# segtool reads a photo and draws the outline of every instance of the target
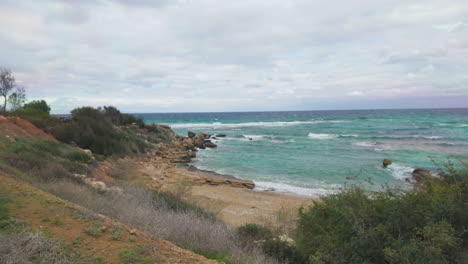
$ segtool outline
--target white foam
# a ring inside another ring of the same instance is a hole
[[[255,190],[266,191],[271,190],[275,192],[288,193],[309,197],[318,198],[325,195],[331,194],[336,192],[339,186],[340,185],[330,185],[330,189],[323,187],[316,187],[312,188],[300,187],[287,184],[283,183],[265,182],[258,181],[254,181],[255,185]]]
[[[411,175],[414,170],[414,168],[412,167],[396,163],[390,164],[387,168],[391,173],[393,177],[399,180],[404,180],[411,177]]]
[[[373,147],[378,143],[374,142],[371,142],[364,141],[360,142],[356,142],[351,144],[355,146],[366,147]]]
[[[251,140],[260,140],[268,136],[266,135],[243,135],[244,139]]]
[[[342,137],[358,137],[358,135],[354,134],[342,134],[338,136]]]
[[[444,137],[439,136],[431,136],[417,135],[412,136],[415,138],[419,138],[432,139],[440,139]]]
[[[290,126],[304,124],[308,124],[331,123],[343,123],[349,121],[337,120],[316,120],[312,121],[290,121],[268,122],[256,122],[234,123],[222,123],[218,122],[210,123],[191,123],[171,124],[167,124],[173,128],[235,128],[240,127],[263,126],[271,127],[280,126]]]
[[[468,127],[468,124],[460,124],[458,125],[456,126],[458,127]]]
[[[332,139],[338,137],[338,135],[334,134],[321,134],[309,133],[308,136],[309,138],[316,139]]]

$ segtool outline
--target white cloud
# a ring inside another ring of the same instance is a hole
[[[2,66],[12,68],[20,82],[25,85],[31,98],[50,97],[54,112],[64,112],[82,104],[113,104],[127,111],[192,111],[274,110],[355,107],[361,108],[374,107],[374,102],[383,104],[392,98],[412,107],[415,101],[424,106],[442,97],[455,96],[446,106],[467,106],[468,92],[466,70],[468,66],[468,35],[465,30],[468,22],[468,2],[459,0],[429,0],[422,2],[395,0],[312,1],[256,0],[222,1],[218,0],[130,1],[123,0],[49,1],[0,1],[4,3],[0,9],[0,45]]]

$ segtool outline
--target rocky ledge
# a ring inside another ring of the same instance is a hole
[[[210,140],[211,136],[204,133],[197,133],[189,132],[187,137],[183,137],[179,136],[173,139],[171,143],[159,145],[154,157],[150,158],[148,161],[154,165],[159,164],[164,164],[165,171],[170,171],[166,169],[173,166],[180,167],[180,168],[186,166],[187,173],[182,174],[183,179],[197,185],[226,185],[239,188],[245,188],[252,189],[256,186],[253,181],[239,179],[228,175],[224,175],[213,172],[200,170],[188,165],[192,159],[196,157],[197,149],[214,148],[218,146]],[[162,177],[159,177],[159,180],[164,181]],[[168,178],[172,175],[165,174]],[[161,171],[159,168],[157,171]],[[158,177],[152,177],[154,179]]]

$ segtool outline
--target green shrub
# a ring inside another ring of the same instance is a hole
[[[460,170],[453,171],[441,174],[441,179],[430,178],[415,186],[410,190],[396,190],[388,189],[382,192],[367,192],[361,188],[354,186],[336,194],[325,197],[307,210],[300,210],[298,225],[296,232],[296,240],[299,250],[309,257],[311,263],[462,263],[468,256],[467,246],[468,242],[468,211],[466,207],[468,200],[468,174]]]
[[[153,191],[152,203],[156,206],[159,205],[164,205],[168,209],[176,212],[183,213],[192,213],[203,218],[211,220],[216,220],[216,216],[214,214],[207,211],[197,206],[182,200],[170,193],[163,192],[157,191]]]
[[[122,263],[127,264],[147,264],[154,263],[155,261],[151,256],[151,251],[143,246],[138,246],[133,249],[129,249],[122,251],[119,255]]]
[[[75,144],[82,148],[89,149],[94,153],[100,154],[105,156],[118,155],[118,156],[144,152],[149,146],[135,133],[130,130],[117,127],[117,125],[123,124],[130,119],[124,116],[116,109],[112,107],[97,108],[87,107],[72,109],[72,121],[53,128],[53,135],[59,140],[66,143]]]
[[[4,228],[9,225],[10,221],[9,222],[10,218],[9,211],[7,204],[8,203],[10,202],[10,199],[0,196],[0,231]]]
[[[237,228],[237,232],[242,240],[249,242],[271,239],[275,236],[274,235],[273,232],[268,228],[261,225],[255,224],[247,224]]]
[[[12,114],[21,118],[27,120],[33,124],[37,127],[46,130],[50,130],[54,127],[58,125],[60,122],[58,118],[51,116],[48,112],[40,111],[37,110],[33,108],[24,108],[24,107],[20,109],[12,113]]]
[[[82,174],[86,172],[87,164],[91,159],[76,153],[81,151],[65,144],[51,141],[39,140],[24,140],[11,143],[0,151],[0,159],[6,164],[37,179],[48,181],[50,180],[69,177],[73,173],[78,173]]]
[[[49,114],[51,109],[50,107],[45,100],[35,100],[25,104],[22,108],[25,109],[44,112],[45,113]]]

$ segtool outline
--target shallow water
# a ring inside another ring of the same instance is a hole
[[[188,131],[203,132],[214,135],[222,133],[228,136],[214,140],[219,148],[199,151],[198,156],[193,165],[199,168],[253,180],[259,189],[271,189],[311,196],[317,196],[335,191],[347,184],[361,183],[370,189],[379,189],[383,184],[405,186],[405,178],[410,177],[412,170],[417,167],[436,169],[431,160],[444,161],[448,159],[465,159],[468,155],[468,109],[430,109],[428,110],[363,110],[341,111],[248,112],[238,113],[174,113],[138,114],[148,123],[161,123],[170,125],[179,134],[186,135]],[[381,168],[381,162],[385,157],[395,162],[386,169]]]

